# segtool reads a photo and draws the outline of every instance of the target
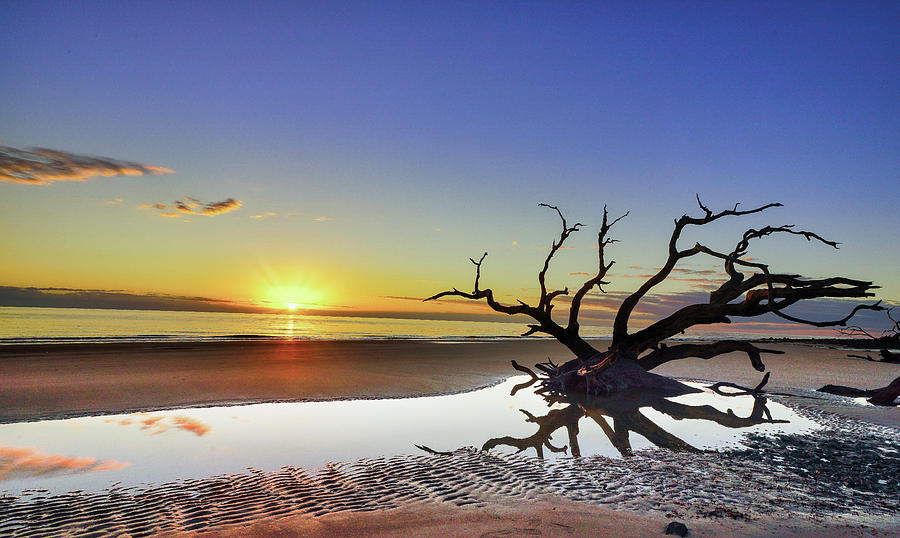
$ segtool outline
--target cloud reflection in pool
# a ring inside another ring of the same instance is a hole
[[[457,395],[405,399],[256,404],[239,406],[200,408],[0,425],[0,444],[32,447],[44,454],[89,454],[101,470],[104,462],[131,462],[118,467],[111,465],[103,472],[79,473],[10,474],[0,482],[0,490],[15,494],[28,489],[46,489],[56,493],[74,490],[100,491],[116,483],[121,487],[140,486],[240,472],[247,468],[274,470],[287,465],[315,469],[330,461],[344,461],[417,452],[416,443],[444,451],[465,446],[482,447],[487,440],[505,436],[524,439],[535,434],[535,424],[524,421],[520,408],[537,417],[549,413],[546,402],[526,389],[511,397],[509,389],[526,378],[516,377],[493,387]],[[772,419],[789,423],[762,423],[739,429],[715,421],[680,418],[650,406],[639,406],[640,412],[659,429],[651,428],[656,436],[661,431],[699,449],[716,448],[737,444],[744,433],[785,431],[800,432],[816,429],[817,425],[780,404],[770,401],[765,404]],[[736,417],[752,417],[759,405],[751,396],[725,397],[707,391],[668,399],[675,406],[709,406]],[[577,448],[582,456],[601,455],[619,458],[622,448],[613,444],[597,418],[606,411],[594,407],[580,425]],[[630,450],[641,450],[655,446],[636,429],[627,441]],[[553,432],[548,441],[557,447],[571,444],[565,428]],[[544,457],[568,457],[572,448],[563,453],[548,452]],[[565,405],[555,404],[549,411],[563,409]]]

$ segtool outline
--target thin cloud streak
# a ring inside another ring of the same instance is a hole
[[[107,420],[108,423],[114,423],[123,426],[128,426],[135,425],[150,435],[158,435],[167,432],[173,427],[180,430],[192,433],[198,436],[202,436],[210,432],[212,428],[207,424],[194,418],[178,415],[170,417],[160,416],[152,416],[145,418],[138,416],[131,418],[126,418],[119,420]]]
[[[96,176],[109,177],[118,175],[137,176],[150,174],[155,175],[174,173],[172,169],[103,157],[91,157],[62,151],[43,148],[19,149],[8,146],[0,146],[0,181],[34,185],[45,185],[59,181],[83,181]]]
[[[45,477],[121,469],[129,466],[129,463],[112,460],[99,460],[93,457],[72,457],[59,454],[46,454],[33,447],[17,447],[0,445],[0,481],[40,476]]]
[[[118,290],[108,290],[61,288],[47,288],[0,286],[0,305],[20,307],[91,308],[136,310],[192,311],[213,312],[271,312],[272,309],[241,304],[219,299],[204,297],[157,294],[150,293],[142,294],[129,293]]]
[[[186,215],[198,215],[211,217],[223,214],[238,209],[243,205],[241,201],[233,198],[228,198],[225,200],[217,202],[204,202],[192,197],[187,196],[184,199],[175,201],[170,206],[164,203],[142,204],[136,207],[139,209],[151,209],[156,210],[158,215],[171,218],[178,217],[182,217]]]

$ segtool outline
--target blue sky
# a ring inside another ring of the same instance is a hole
[[[759,249],[782,270],[816,275],[841,274],[878,280],[887,299],[900,301],[897,241],[900,198],[900,4],[893,2],[572,3],[512,2],[253,3],[249,2],[6,2],[0,8],[6,27],[0,39],[0,143],[16,147],[45,147],[172,168],[175,174],[56,183],[48,186],[0,184],[0,205],[7,234],[0,247],[18,253],[19,262],[0,273],[0,284],[110,288],[252,300],[256,280],[299,281],[331,291],[332,303],[372,307],[382,295],[418,295],[469,282],[468,257],[490,249],[495,270],[514,287],[532,278],[539,252],[557,230],[555,220],[535,207],[538,202],[555,202],[573,218],[596,226],[603,202],[615,213],[632,212],[619,228],[615,257],[623,264],[658,264],[674,217],[693,209],[697,192],[713,207],[781,201],[787,207],[713,231],[709,241],[730,248],[742,229],[761,222],[794,223],[843,242],[840,252],[779,239]],[[212,219],[166,220],[137,206],[183,200],[186,195],[205,201],[242,200],[241,209]],[[590,251],[571,257],[571,266],[590,264]],[[55,270],[48,266],[63,248],[65,261]],[[83,260],[109,259],[106,270]],[[172,258],[194,269],[171,268]],[[171,263],[158,263],[161,249]]]

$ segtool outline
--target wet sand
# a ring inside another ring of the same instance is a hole
[[[452,393],[488,386],[516,373],[510,366],[510,359],[529,364],[565,355],[566,349],[554,341],[522,341],[455,344],[400,340],[396,341],[271,341],[119,344],[69,344],[0,346],[0,423],[83,414],[113,413],[162,408],[268,401],[406,397]]]
[[[449,536],[476,536],[487,538],[518,536],[545,536],[556,537],[589,536],[662,537],[668,523],[676,520],[629,511],[617,510],[575,501],[552,495],[545,495],[533,500],[500,500],[485,507],[460,507],[445,503],[417,503],[399,508],[377,512],[343,512],[316,517],[304,516],[264,519],[247,526],[204,533],[199,535],[221,537],[244,536],[300,536],[313,538],[343,536],[366,537],[385,537],[408,536],[441,538]],[[689,520],[689,536],[754,537],[799,537],[818,538],[824,536],[895,536],[900,530],[900,525],[885,525],[882,529],[865,531],[857,525],[811,521],[762,518],[752,521],[725,519]]]
[[[818,478],[797,482],[799,475],[751,454],[739,462],[710,453],[699,456],[664,451],[623,461],[597,458],[578,463],[578,471],[539,467],[539,478],[531,461],[477,452],[458,452],[452,457],[422,456],[352,464],[339,480],[325,473],[311,477],[291,471],[217,478],[140,493],[122,502],[122,495],[81,499],[94,518],[108,508],[111,524],[122,524],[122,507],[134,507],[133,523],[138,532],[162,497],[183,508],[205,497],[197,513],[212,519],[196,530],[215,535],[376,536],[507,535],[597,535],[660,536],[670,517],[685,521],[695,536],[752,536],[891,535],[900,531],[897,514],[896,499],[887,498],[877,521],[863,518],[874,505],[847,489]],[[254,342],[16,346],[0,347],[0,420],[7,422],[79,414],[254,401],[403,397],[462,391],[488,385],[515,373],[508,364],[512,358],[528,366],[550,357],[562,362],[569,354],[556,342],[535,340],[449,344],[410,341]],[[839,443],[835,456],[866,438],[873,448],[900,426],[898,409],[853,406],[836,397],[820,398],[811,391],[827,382],[869,388],[885,385],[899,374],[897,366],[846,358],[846,351],[794,344],[771,344],[787,354],[763,358],[773,375],[767,389],[794,395],[787,399],[832,422],[828,439]],[[729,381],[753,387],[761,377],[740,353],[709,360],[686,360],[662,366],[658,373],[696,380]],[[862,500],[860,516],[834,518],[814,513],[820,509],[840,510]],[[171,533],[190,534],[189,518],[179,523],[164,518]],[[596,489],[582,488],[583,472],[600,481]],[[59,498],[60,510],[70,510],[73,499]],[[553,492],[579,491],[575,500]],[[767,452],[789,454],[776,443]],[[460,494],[475,504],[459,507]],[[863,459],[846,467],[866,467]],[[819,454],[820,446],[810,445],[811,454]],[[32,508],[23,504],[19,509],[26,515]]]
[[[452,393],[488,386],[516,373],[509,364],[514,359],[528,367],[549,357],[560,363],[571,356],[565,348],[551,339],[468,343],[401,341],[264,341],[184,343],[18,345],[0,347],[0,423],[84,414],[115,413],[163,408],[269,401],[407,397]],[[829,383],[866,388],[883,387],[900,374],[899,366],[847,358],[847,351],[795,344],[774,344],[767,347],[785,351],[784,355],[763,356],[771,375],[768,390],[811,391]],[[710,360],[688,359],[665,364],[654,371],[660,374],[689,379],[732,382],[755,387],[762,375],[753,370],[745,354],[733,353]],[[863,409],[854,411],[858,417],[900,427],[900,422],[892,409]]]

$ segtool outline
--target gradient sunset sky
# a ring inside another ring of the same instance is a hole
[[[842,243],[838,251],[794,237],[767,238],[751,246],[750,256],[771,264],[772,271],[876,280],[884,300],[900,303],[900,2],[273,2],[35,2],[0,4],[0,145],[23,150],[37,147],[149,166],[159,174],[96,176],[80,181],[0,182],[0,286],[72,289],[211,298],[246,306],[318,308],[336,311],[484,312],[451,302],[422,304],[419,299],[449,287],[470,288],[474,271],[468,258],[488,251],[482,282],[512,299],[535,297],[537,271],[560,225],[555,214],[536,204],[550,202],[587,227],[573,237],[550,276],[556,287],[577,285],[596,265],[596,229],[605,203],[613,216],[631,212],[613,231],[611,293],[630,290],[663,261],[673,218],[697,211],[695,193],[714,210],[779,201],[785,205],[758,216],[723,221],[683,238],[730,252],[743,229],[764,224],[795,224]],[[701,293],[721,265],[705,261],[689,264],[663,293]]]

